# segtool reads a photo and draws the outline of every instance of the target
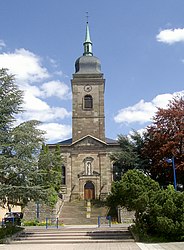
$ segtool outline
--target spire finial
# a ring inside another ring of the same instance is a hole
[[[85,40],[83,46],[84,44],[84,51],[83,55],[87,56],[91,56],[93,55],[92,50],[92,43],[90,39],[90,35],[88,22],[89,16],[88,12],[86,12],[86,29]]]
[[[87,11],[86,14],[86,23],[88,23],[89,15]]]

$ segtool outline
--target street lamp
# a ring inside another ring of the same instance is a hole
[[[36,218],[39,222],[40,214],[40,205],[38,201],[36,204]]]
[[[176,175],[176,171],[174,159],[174,155],[170,160],[170,158],[166,159],[167,164],[168,163],[172,163],[173,172],[174,182],[174,187],[177,192],[177,188]]]

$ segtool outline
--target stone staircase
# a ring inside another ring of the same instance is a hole
[[[76,200],[76,201],[69,202],[65,202],[61,212],[60,213],[59,217],[59,221],[63,221],[64,225],[97,225],[98,223],[98,216],[107,216],[108,208],[105,206],[103,202],[99,201],[93,201],[91,204],[91,209],[90,218],[86,218],[87,214],[87,205],[86,201],[80,201]]]
[[[114,242],[133,242],[134,240],[132,236],[127,227],[104,228],[90,227],[65,227],[57,229],[52,228],[48,229],[42,228],[27,228],[20,234],[9,243],[14,244],[62,244],[71,243],[69,244],[78,243],[98,243],[103,242],[101,243]]]

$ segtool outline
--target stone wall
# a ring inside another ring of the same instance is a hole
[[[32,221],[37,220],[40,222],[45,222],[46,220],[46,218],[56,218],[59,216],[63,201],[60,199],[58,199],[58,201],[54,207],[53,208],[49,206],[44,204],[45,203],[38,203],[40,204],[33,202],[29,202],[27,206],[23,209],[23,213],[24,215],[23,219],[27,221]]]

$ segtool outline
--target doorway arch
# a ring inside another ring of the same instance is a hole
[[[86,200],[90,200],[95,199],[95,188],[94,184],[90,181],[88,181],[84,186],[84,199]]]

